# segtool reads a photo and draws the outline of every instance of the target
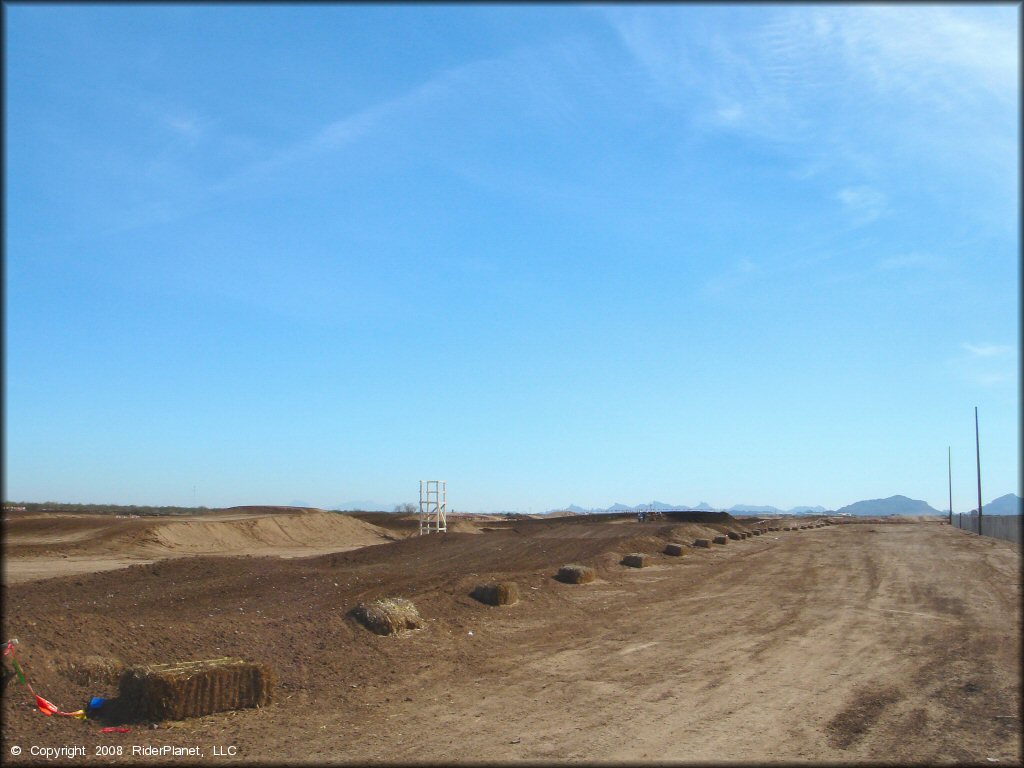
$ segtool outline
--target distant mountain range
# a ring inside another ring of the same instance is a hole
[[[901,495],[897,495],[884,499],[879,499],[859,501],[836,510],[836,514],[862,516],[915,515],[942,515],[940,511],[933,508],[924,501],[911,499]]]
[[[669,504],[657,501],[631,506],[620,503],[616,503],[606,508],[597,508],[585,509],[574,504],[548,512],[568,511],[578,514],[631,513],[643,510],[666,511],[678,510],[695,511],[724,511],[737,514],[820,514],[828,511],[822,506],[799,506],[788,510],[784,510],[771,506],[755,506],[738,504],[724,510],[713,507],[706,502],[702,501],[695,505],[689,505]]]
[[[644,510],[669,511],[673,510],[720,511],[743,515],[761,514],[778,515],[815,515],[830,512],[823,506],[798,506],[785,510],[769,505],[755,505],[737,504],[725,509],[713,507],[704,500],[695,505],[670,504],[656,501],[632,506],[617,502],[606,508],[583,508],[575,504],[551,510],[547,512],[569,512],[577,514],[632,513]],[[834,511],[835,514],[866,516],[911,515],[944,515],[946,511],[936,510],[924,501],[911,499],[900,494],[889,498],[859,501]],[[1022,513],[1022,498],[1012,493],[998,498],[984,505],[983,512],[990,515],[1009,515]],[[367,511],[379,510],[391,511],[395,505],[369,501],[350,501],[330,508],[342,511],[362,510]],[[312,505],[295,501],[290,506],[307,507]]]
[[[726,509],[714,508],[703,501],[696,505],[675,505],[654,501],[649,503],[630,506],[618,502],[607,508],[585,509],[574,504],[554,511],[567,511],[579,514],[594,514],[648,510],[668,511],[674,510],[724,511],[734,514],[782,514],[789,515],[822,514],[830,511],[821,506],[799,506],[784,510],[771,506],[760,506],[737,504]],[[912,499],[900,494],[889,498],[859,501],[836,510],[834,514],[862,516],[915,515],[942,515],[946,512],[932,508],[926,501]],[[993,515],[1010,515],[1022,513],[1022,498],[1014,494],[1008,494],[983,505],[983,513]]]

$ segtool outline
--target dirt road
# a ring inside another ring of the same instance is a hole
[[[10,684],[4,692],[3,756],[13,745],[83,743],[90,758],[97,744],[130,746],[199,745],[210,763],[214,746],[238,750],[215,761],[326,763],[532,761],[815,762],[1020,763],[1020,549],[933,523],[841,525],[759,536],[708,549],[689,549],[681,559],[658,554],[665,541],[742,526],[568,524],[529,522],[476,534],[419,537],[308,560],[200,557],[5,587],[4,634],[21,634],[22,658],[42,689],[69,707],[91,695],[114,695],[115,671],[125,664],[234,654],[271,664],[279,676],[276,702],[264,709],[214,715],[113,737],[96,735],[96,723],[44,718],[26,706],[24,688]],[[372,636],[346,615],[358,600],[385,595],[411,596],[428,622],[427,628],[398,638]],[[472,585],[491,578],[515,579],[523,598],[515,607],[489,608],[467,597]],[[601,578],[588,585],[565,585],[550,578],[558,566],[574,560],[596,564]],[[652,552],[653,566],[637,570],[619,565],[619,555],[631,551]]]

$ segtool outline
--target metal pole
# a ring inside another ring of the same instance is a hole
[[[951,447],[948,446],[948,467],[949,489],[949,525],[952,526],[952,504],[951,481]]]
[[[978,493],[978,534],[982,536],[982,497],[981,484],[980,461],[980,445],[978,425],[978,410],[976,405],[975,410],[976,432],[976,451],[977,471]]]

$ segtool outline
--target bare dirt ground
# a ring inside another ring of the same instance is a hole
[[[191,762],[306,763],[601,762],[1020,763],[1020,549],[1008,542],[982,538],[931,521],[901,524],[866,522],[762,535],[706,549],[689,548],[681,559],[660,554],[664,544],[748,528],[750,524],[554,520],[463,520],[464,532],[410,537],[415,520],[361,515],[345,519],[384,543],[308,558],[191,555],[126,568],[3,584],[3,638],[18,636],[17,656],[37,691],[64,709],[78,709],[92,696],[116,696],[118,672],[127,665],[235,655],[269,664],[278,676],[275,699],[268,707],[158,724],[132,723],[127,734],[99,734],[100,722],[41,716],[23,686],[8,682],[3,693],[2,751],[7,763],[36,762],[28,748],[84,745],[87,756],[70,761],[119,762],[94,755],[98,746],[122,746],[126,762],[190,762],[186,757],[132,756],[132,746],[198,746],[204,754]],[[376,637],[347,614],[360,601],[387,595],[413,599],[428,626],[400,637]],[[5,555],[62,559],[61,554],[95,551],[82,541],[11,545],[13,525],[6,524]],[[490,608],[468,597],[475,584],[496,579],[517,581],[522,599],[514,606]],[[551,578],[559,566],[572,562],[594,565],[600,578],[592,584],[567,585]],[[650,552],[652,566],[634,570],[618,563],[625,552]],[[52,521],[32,534],[39,538],[59,530]],[[339,527],[334,546],[349,547]]]

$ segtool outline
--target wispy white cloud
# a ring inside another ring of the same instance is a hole
[[[919,179],[922,172],[935,176],[936,186],[973,185],[976,218],[991,220],[991,207],[996,205],[1003,220],[1015,206],[1017,147],[1018,64],[1017,9],[855,5],[851,6],[760,7],[739,13],[733,8],[619,9],[606,15],[624,45],[662,91],[674,94],[674,100],[665,98],[692,126],[708,131],[727,131],[770,143],[793,160],[795,178],[812,179],[831,172],[851,187],[879,185],[880,180]],[[877,199],[851,198],[868,221],[882,212]]]
[[[106,229],[106,233],[125,231],[156,223],[164,223],[187,215],[208,205],[211,200],[223,198],[245,189],[273,189],[274,181],[295,171],[300,165],[329,157],[363,142],[370,141],[397,125],[411,123],[421,114],[470,82],[483,82],[481,72],[495,65],[495,60],[485,59],[441,71],[405,92],[372,103],[310,130],[304,135],[274,147],[256,144],[234,136],[227,127],[216,137],[208,136],[208,127],[214,123],[187,110],[172,110],[163,105],[147,103],[142,106],[163,128],[193,146],[203,137],[232,148],[240,157],[234,168],[201,182],[193,182],[186,191],[175,194],[166,190],[153,189],[143,205],[121,207],[118,212],[118,221]],[[166,150],[161,150],[157,155],[164,166],[169,163]],[[181,169],[188,167],[188,159],[178,156],[176,165]],[[205,176],[201,169],[193,169],[199,177]]]
[[[980,343],[962,342],[959,346],[965,352],[946,359],[946,364],[956,377],[972,385],[983,387],[1017,386],[1019,376],[1017,368],[1018,350],[1014,346],[986,342]]]
[[[937,266],[941,261],[931,254],[912,252],[884,258],[875,263],[874,269],[877,271],[888,271]]]
[[[726,270],[706,281],[702,287],[705,294],[719,298],[728,293],[737,290],[761,273],[762,269],[760,265],[747,257],[741,257],[733,262]]]
[[[204,130],[204,126],[200,120],[194,116],[188,115],[176,115],[166,118],[165,123],[173,132],[185,139],[191,143],[197,141],[202,135]]]
[[[965,342],[960,345],[964,349],[974,357],[987,358],[1005,356],[1011,354],[1015,350],[1011,346],[986,343],[980,344],[973,344]]]
[[[848,216],[857,224],[866,224],[876,220],[886,212],[886,195],[879,190],[866,186],[843,188],[837,193],[837,197],[842,204]]]

